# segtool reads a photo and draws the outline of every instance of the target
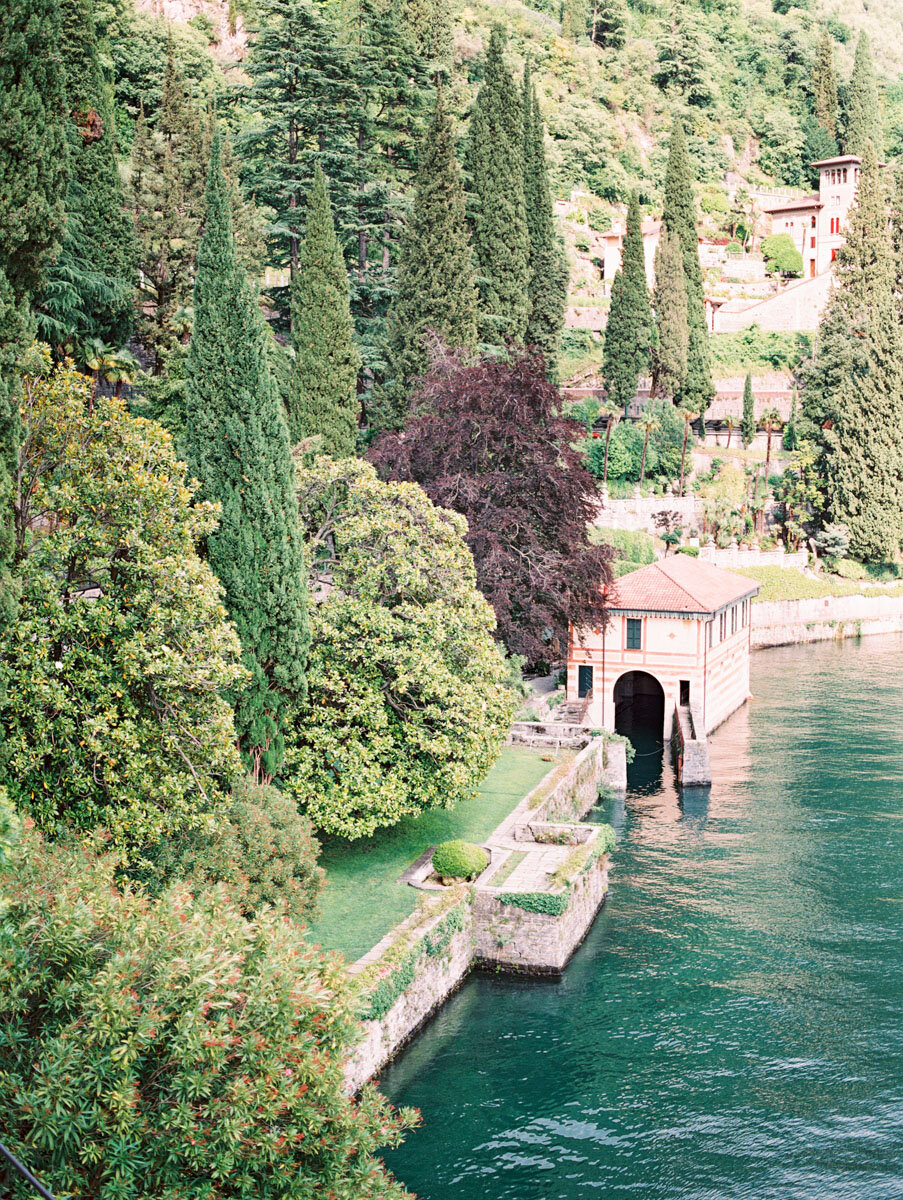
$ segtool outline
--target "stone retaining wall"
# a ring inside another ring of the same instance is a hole
[[[480,965],[534,974],[559,974],[585,936],[608,891],[608,857],[603,855],[572,880],[567,896],[567,909],[559,915],[530,911],[513,904],[503,904],[499,898],[504,889],[479,888],[474,897],[475,961]]]
[[[751,645],[758,648],[872,634],[890,633],[903,630],[903,596],[856,595],[854,596],[754,603],[752,607]]]
[[[545,780],[529,793],[486,841],[490,848],[532,847],[530,855],[557,845],[578,853],[563,889],[523,894],[550,897],[557,912],[530,912],[497,899],[507,891],[478,882],[460,894],[459,908],[464,915],[461,927],[437,948],[436,931],[452,909],[426,917],[420,910],[390,932],[380,943],[348,969],[350,974],[368,980],[362,988],[362,1004],[380,983],[388,983],[390,996],[399,966],[415,957],[414,970],[405,977],[406,987],[379,1017],[363,1020],[363,1038],[345,1064],[346,1086],[354,1093],[400,1049],[461,982],[473,965],[490,964],[501,969],[544,974],[560,972],[586,933],[606,895],[608,880],[608,856],[595,847],[602,827],[575,824],[597,801],[600,782],[621,791],[626,790],[626,751],[624,743],[596,736],[577,754],[551,789]],[[533,824],[544,841],[523,840]],[[549,877],[541,876],[544,887]]]

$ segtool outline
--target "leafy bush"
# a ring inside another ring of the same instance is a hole
[[[754,373],[780,369],[793,370],[811,351],[813,335],[808,333],[797,333],[764,331],[755,324],[745,329],[729,333],[719,333],[711,336],[710,343],[713,365],[720,370],[742,373],[749,372]]]
[[[799,276],[802,272],[803,266],[802,257],[790,236],[785,233],[778,233],[765,238],[762,243],[762,252],[769,270],[781,274]]]
[[[616,847],[617,841],[616,833],[614,829],[611,825],[606,823],[600,826],[597,838],[596,846],[600,854],[610,853]]]
[[[221,586],[196,552],[196,543],[215,528],[215,510],[209,504],[195,504],[169,436],[161,427],[130,415],[121,400],[99,396],[90,410],[91,381],[65,365],[52,372],[24,378],[22,460],[32,485],[22,493],[16,513],[22,592],[18,621],[6,629],[0,647],[0,716],[10,800],[44,830],[105,828],[137,861],[155,842],[208,826],[240,768],[231,708],[222,694],[245,680],[238,640],[220,601]]]
[[[79,847],[47,846],[31,834],[0,878],[6,909],[0,931],[0,1121],[6,1144],[59,1196],[203,1196],[207,1200],[286,1200],[290,1197],[332,1195],[343,1200],[405,1200],[407,1193],[387,1175],[378,1155],[415,1123],[411,1111],[397,1112],[369,1085],[356,1101],[346,1095],[342,1063],[359,1034],[356,998],[340,958],[322,955],[279,912],[265,911],[251,923],[218,890],[196,897],[180,885],[154,899],[117,883],[118,859]]]
[[[676,552],[682,554],[692,557],[697,558],[699,557],[699,547],[686,545],[688,546],[678,546]]]
[[[320,458],[312,467],[299,470],[299,503],[311,567],[313,637],[308,669],[308,692],[286,748],[285,789],[320,830],[356,838],[432,807],[447,807],[474,793],[499,752],[519,699],[510,685],[510,668],[496,642],[494,613],[477,589],[473,560],[464,540],[465,522],[460,515],[434,505],[417,484],[380,481],[368,462]]]
[[[433,854],[432,863],[434,871],[442,878],[457,879],[471,879],[477,876],[487,867],[489,860],[487,853],[480,846],[461,840],[453,840],[439,844]]]
[[[844,558],[849,550],[850,542],[850,530],[844,523],[826,524],[815,537],[816,546],[824,556],[831,558]]]
[[[863,564],[853,559],[832,559],[830,563],[830,569],[833,574],[845,580],[856,581],[862,580],[868,577],[868,571]]]
[[[320,848],[308,818],[299,812],[294,802],[274,786],[257,785],[248,777],[235,783],[231,798],[213,832],[205,832],[164,846],[154,860],[154,875],[144,878],[145,885],[156,889],[175,877],[189,880],[199,889],[214,883],[226,883],[230,896],[245,915],[254,916],[264,904],[283,903],[289,916],[298,921],[311,920],[317,913],[319,896],[325,884],[325,872],[316,864]]]

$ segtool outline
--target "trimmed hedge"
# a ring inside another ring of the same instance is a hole
[[[443,878],[464,879],[471,879],[478,875],[488,866],[489,858],[486,852],[480,846],[461,840],[453,840],[439,844],[433,854],[432,863],[434,871]]]
[[[525,911],[553,916],[560,916],[566,911],[569,905],[569,895],[566,891],[561,893],[536,892],[530,893],[504,893],[496,897],[501,904],[519,908]]]

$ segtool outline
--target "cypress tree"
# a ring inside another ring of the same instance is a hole
[[[67,231],[59,260],[51,275],[40,305],[45,315],[45,333],[57,342],[72,339],[81,344],[93,338],[118,347],[128,339],[132,324],[136,253],[131,221],[126,211],[117,164],[111,90],[104,74],[99,52],[92,0],[60,0],[61,22],[61,53],[64,72],[65,104],[71,118],[67,128],[71,173],[66,197]]]
[[[588,5],[587,0],[563,0],[561,24],[562,24],[562,37],[577,41],[586,36],[588,21]]]
[[[188,389],[187,456],[193,473],[201,482],[200,497],[222,504],[221,524],[206,546],[210,563],[223,585],[226,605],[239,633],[250,681],[234,698],[240,745],[256,780],[269,780],[280,768],[291,705],[306,694],[305,667],[309,633],[303,551],[299,528],[292,459],[283,408],[269,370],[266,331],[256,296],[236,258],[227,186],[220,167],[220,140],[214,138],[206,196],[205,230],[200,244],[194,297],[195,321],[187,365]]]
[[[816,119],[819,126],[834,138],[837,132],[837,120],[838,98],[837,79],[834,61],[834,43],[830,33],[826,27],[822,30],[817,50],[813,76],[814,107]]]
[[[497,26],[491,34],[485,62],[484,79],[477,95],[471,119],[465,166],[468,174],[472,205],[472,242],[480,297],[479,330],[483,342],[499,345],[508,340],[523,342],[529,313],[530,247],[524,200],[521,105],[513,79],[504,61],[505,37]]]
[[[793,394],[791,412],[789,420],[784,428],[782,441],[784,449],[790,451],[795,451],[799,449],[800,441],[798,423],[799,414],[798,407],[798,395],[795,388]]]
[[[879,158],[883,155],[883,136],[880,106],[868,35],[863,30],[860,34],[857,44],[852,75],[849,84],[847,96],[844,147],[845,153],[863,156],[867,141],[872,141],[875,152]]]
[[[569,274],[569,265],[564,247],[555,229],[544,142],[544,128],[528,60],[524,73],[522,104],[524,185],[525,211],[530,242],[529,249],[530,282],[529,287],[530,309],[524,342],[541,350],[550,369],[554,372],[564,320]]]
[[[65,224],[63,200],[66,189],[68,161],[59,49],[60,15],[56,0],[6,0],[0,7],[0,621],[13,614],[15,591],[10,569],[13,551],[12,478],[17,465],[20,433],[17,361],[35,332],[29,303],[44,284],[47,270],[60,250]]]
[[[677,233],[662,227],[655,258],[655,283],[653,300],[656,322],[656,334],[653,360],[654,382],[653,390],[655,394],[673,398],[680,393],[686,373],[689,338],[687,307],[687,295],[682,244]]]
[[[845,242],[836,262],[836,287],[820,325],[818,354],[806,381],[805,410],[819,430],[827,520],[850,527],[852,553],[872,562],[895,557],[903,541],[903,382],[900,327],[894,313],[895,266],[890,232],[886,221],[887,197],[871,141],[865,145],[856,202],[849,216]]]
[[[431,122],[423,139],[414,200],[401,251],[397,291],[389,319],[388,352],[392,384],[385,390],[390,403],[381,423],[389,427],[401,425],[411,381],[424,373],[429,362],[425,339],[428,329],[436,332],[446,346],[473,349],[476,344],[477,291],[465,215],[465,197],[455,147],[454,127],[440,88]]]
[[[754,396],[752,388],[751,376],[748,372],[744,381],[743,402],[741,424],[741,438],[744,448],[748,448],[752,443],[756,434],[756,421],[754,407]]]
[[[298,252],[298,263],[292,286],[292,342],[295,354],[288,420],[289,432],[293,442],[318,434],[323,452],[338,458],[354,454],[359,408],[356,385],[361,358],[354,341],[354,329],[350,311],[347,269],[334,227],[325,177],[318,164],[308,196],[306,230]]]
[[[702,272],[699,259],[695,204],[692,185],[692,176],[683,124],[680,118],[674,118],[665,184],[665,196],[662,220],[664,227],[679,235],[682,244],[687,292],[687,309],[689,330],[687,368],[678,400],[685,407],[704,413],[714,398],[710,351],[705,310]]]
[[[625,45],[627,34],[627,12],[622,0],[594,0],[591,17],[591,38],[594,43],[609,49],[620,49]]]
[[[627,215],[621,266],[613,281],[608,322],[605,331],[603,371],[609,397],[613,402],[626,409],[635,396],[640,375],[648,369],[655,336],[646,278],[641,213],[638,195],[635,190],[631,195]]]

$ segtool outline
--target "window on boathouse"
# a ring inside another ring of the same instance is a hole
[[[626,643],[626,648],[636,650],[642,649],[642,619],[627,618]]]

